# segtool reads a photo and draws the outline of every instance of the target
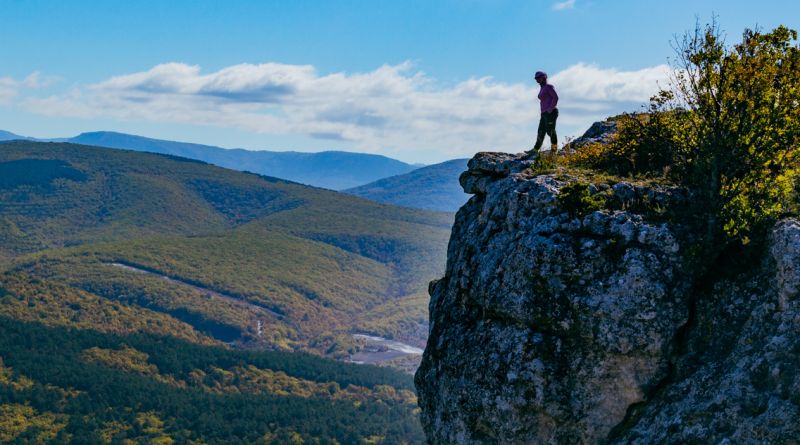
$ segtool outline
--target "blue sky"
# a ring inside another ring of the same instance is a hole
[[[768,30],[779,24],[800,28],[800,1],[684,1],[654,2],[619,0],[529,1],[475,0],[445,1],[79,1],[0,0],[0,129],[38,137],[68,136],[91,130],[115,130],[161,138],[256,149],[316,151],[334,149],[380,153],[411,162],[437,162],[482,150],[521,151],[529,147],[538,121],[537,89],[530,75],[539,68],[547,71],[561,96],[560,136],[579,135],[592,121],[622,111],[635,110],[664,78],[673,37],[715,14],[733,42],[745,27],[760,26]]]

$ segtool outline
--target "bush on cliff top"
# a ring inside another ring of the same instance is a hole
[[[686,34],[676,45],[677,58],[671,87],[652,98],[648,113],[628,114],[618,119],[618,132],[608,145],[591,144],[570,155],[567,162],[617,175],[643,177],[660,176],[692,189],[697,199],[697,220],[707,248],[718,252],[734,243],[747,244],[750,239],[764,233],[764,227],[782,215],[797,213],[798,163],[800,152],[800,48],[797,43],[797,32],[781,26],[768,33],[746,29],[740,43],[726,46],[716,22]]]

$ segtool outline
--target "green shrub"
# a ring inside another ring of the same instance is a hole
[[[601,209],[605,206],[605,201],[596,195],[591,195],[588,184],[581,181],[575,181],[561,188],[558,197],[558,202],[560,207],[569,213],[571,217],[581,217],[593,211]]]
[[[718,255],[730,244],[747,244],[752,238],[763,236],[766,227],[777,218],[797,211],[798,157],[800,149],[800,48],[797,43],[797,32],[781,26],[768,33],[746,29],[740,44],[726,46],[716,22],[704,27],[698,26],[675,45],[678,54],[671,88],[656,95],[646,113],[625,115],[618,119],[618,130],[611,142],[603,146],[589,145],[571,156],[574,164],[626,176],[662,176],[690,189],[695,197],[695,223],[705,245],[705,254]]]
[[[755,233],[784,212],[793,210],[795,204],[791,202],[794,181],[797,174],[797,156],[800,143],[800,48],[797,44],[797,32],[782,26],[767,34],[746,29],[741,43],[728,47],[720,37],[720,31],[715,23],[686,36],[680,46],[680,62],[682,69],[677,72],[675,87],[678,97],[690,107],[692,120],[691,131],[677,156],[676,171],[686,184],[699,192],[705,208],[707,242],[715,242],[724,235],[723,241],[737,240],[746,243]]]
[[[681,109],[669,109],[670,103],[674,96],[669,92],[663,91],[652,98],[649,111],[644,113],[626,113],[616,118],[617,131],[609,143],[590,143],[571,155],[571,164],[604,171],[614,175],[633,177],[658,177],[669,176],[670,168],[674,165],[684,137],[687,133],[686,127],[689,123],[689,113]]]

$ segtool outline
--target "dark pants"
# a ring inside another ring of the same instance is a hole
[[[541,113],[541,117],[539,122],[537,139],[533,150],[537,151],[540,149],[546,134],[550,136],[551,145],[557,145],[556,122],[558,115],[558,109],[555,109],[551,112],[545,112]]]

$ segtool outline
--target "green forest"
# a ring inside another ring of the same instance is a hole
[[[423,443],[411,375],[393,369],[344,363],[365,345],[351,334],[366,333],[422,344],[427,332],[427,282],[441,274],[452,215],[383,205],[355,197],[249,173],[232,171],[185,158],[69,144],[14,141],[0,144],[0,443],[139,443],[388,444]],[[408,371],[415,363],[385,363]]]
[[[0,439],[3,443],[174,443],[355,444],[382,443],[386,444],[423,443],[423,436],[416,417],[416,400],[410,375],[387,369],[341,363],[302,353],[236,351],[223,347],[204,346],[171,337],[142,334],[121,336],[65,327],[56,328],[0,317]]]

